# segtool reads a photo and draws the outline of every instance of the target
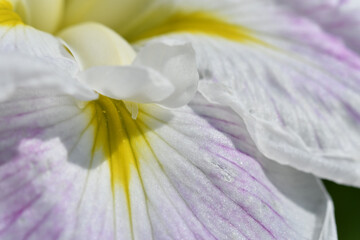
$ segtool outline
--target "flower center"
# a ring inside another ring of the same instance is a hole
[[[94,129],[95,133],[93,152],[93,157],[95,157],[97,151],[101,151],[105,156],[108,159],[111,170],[112,178],[112,187],[114,188],[116,184],[120,184],[127,190],[128,185],[131,174],[135,169],[134,169],[137,165],[137,156],[133,153],[137,152],[133,148],[132,144],[137,143],[137,138],[142,135],[137,126],[136,122],[141,120],[134,121],[130,116],[123,102],[118,100],[114,100],[100,95],[98,99],[89,103],[91,110],[91,115],[94,116],[93,125],[96,129]]]
[[[101,23],[85,22],[69,26],[56,33],[75,59],[80,69],[77,79],[100,94],[110,98],[124,101],[128,110],[132,113],[132,117],[136,119],[138,103],[156,103],[168,107],[179,107],[188,103],[194,95],[197,88],[198,76],[195,58],[195,53],[190,44],[182,43],[151,43],[142,48],[137,56],[130,44],[116,32]],[[62,7],[66,9],[70,7],[71,3],[66,3],[62,0],[0,0],[6,13],[4,16],[16,24],[20,21],[19,14],[25,20],[24,22],[40,30],[51,32],[59,25],[59,20],[64,21],[63,15],[59,17]],[[44,18],[52,10],[54,11],[46,22]],[[127,0],[123,0],[120,5],[126,4]],[[81,0],[81,4],[87,4]],[[98,0],[93,1],[99,3]]]

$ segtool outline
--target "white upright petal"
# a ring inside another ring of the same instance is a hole
[[[103,95],[114,99],[131,101],[139,103],[149,103],[160,102],[168,97],[174,92],[174,87],[169,80],[156,71],[150,68],[127,66],[126,67],[120,66],[113,67],[107,66],[100,66],[91,68],[80,73],[79,76],[80,81],[84,83],[96,91]]]
[[[157,42],[149,44],[140,50],[133,64],[135,66],[145,66],[155,70],[162,74],[174,87],[174,92],[167,98],[158,103],[168,107],[178,107],[187,104],[193,97],[197,90],[199,75],[198,75],[195,52],[191,44],[189,43],[178,42],[166,43]]]
[[[82,72],[79,75],[80,80],[85,83],[98,92],[113,99],[125,100],[140,103],[156,103],[166,107],[179,107],[188,103],[194,95],[197,89],[198,79],[198,75],[195,54],[191,44],[184,43],[170,44],[157,42],[149,44],[140,50],[132,65],[133,66],[103,66],[93,67]]]

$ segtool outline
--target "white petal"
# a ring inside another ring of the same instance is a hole
[[[4,86],[0,91],[0,99],[3,100],[9,97],[18,88],[23,88],[49,90],[72,95],[81,100],[88,100],[97,98],[97,94],[74,78],[75,73],[79,71],[78,65],[70,54],[66,50],[60,40],[48,34],[23,24],[16,14],[12,10],[11,5],[7,2],[3,2],[0,7],[3,13],[4,20],[0,25],[0,33],[2,37],[0,41],[0,49],[1,55],[0,60],[1,64],[0,66],[3,76],[0,81]]]
[[[0,180],[0,237],[5,240],[26,238],[37,239],[139,239],[261,239],[336,239],[336,230],[333,225],[333,213],[332,204],[319,181],[313,176],[270,162],[258,152],[247,133],[245,125],[237,115],[229,109],[215,106],[199,99],[193,102],[192,109],[185,107],[170,113],[155,106],[142,109],[137,120],[133,120],[121,104],[106,98],[82,110],[78,109],[71,98],[45,94],[40,98],[34,98],[31,92],[19,91],[9,102],[0,104]],[[111,144],[120,144],[110,155],[104,153],[116,145]],[[121,142],[114,141],[113,137],[120,137]],[[104,139],[108,143],[99,149]],[[96,110],[90,110],[97,104]]]
[[[104,95],[115,99],[126,100],[138,103],[156,103],[166,107],[179,107],[188,103],[194,95],[197,89],[198,77],[195,54],[191,45],[187,43],[168,44],[159,42],[150,44],[140,50],[132,66],[106,66],[94,67],[84,71],[79,74],[79,78],[85,83],[98,92]]]
[[[69,73],[64,71],[59,65],[63,65],[60,59],[52,59],[48,62],[50,59],[45,59],[37,57],[32,57],[24,54],[6,53],[1,53],[0,58],[0,71],[2,75],[0,82],[1,87],[0,90],[0,101],[3,101],[10,97],[18,88],[26,88],[30,91],[35,91],[34,95],[39,89],[71,95],[81,100],[91,100],[97,98],[97,94],[85,85],[81,83]]]
[[[201,79],[217,83],[203,84],[202,92],[211,100],[231,106],[242,116],[253,139],[263,154],[271,159],[340,183],[360,186],[360,131],[359,127],[360,105],[360,59],[340,42],[323,32],[319,27],[308,21],[297,17],[269,3],[261,7],[260,1],[254,1],[248,5],[232,4],[225,5],[213,14],[185,14],[176,16],[169,22],[178,21],[175,30],[166,22],[157,28],[143,34],[143,36],[154,36],[153,33],[174,34],[160,39],[191,41],[197,54],[197,60]],[[229,13],[229,23],[217,17],[219,13]],[[198,35],[181,34],[187,31]],[[191,18],[195,24],[189,25]],[[257,17],[252,19],[251,14]],[[263,11],[259,16],[258,11]],[[208,28],[207,22],[211,23]],[[277,24],[280,19],[281,24]]]
[[[51,61],[59,67],[72,74],[78,71],[78,68],[74,61],[73,57],[69,54],[60,40],[49,34],[37,30],[32,27],[23,24],[19,16],[10,9],[11,5],[5,5],[0,5],[0,9],[7,14],[1,15],[4,19],[0,18],[0,33],[1,37],[0,42],[0,51],[3,53],[10,53],[14,52],[18,54],[40,57],[45,60]]]

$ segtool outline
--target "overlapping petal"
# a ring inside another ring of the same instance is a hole
[[[61,40],[51,35],[24,24],[18,14],[13,11],[13,6],[7,1],[0,1],[0,7],[2,14],[0,20],[0,31],[1,39],[0,44],[2,77],[0,82],[5,86],[0,91],[0,98],[3,99],[10,95],[17,87],[50,88],[61,91],[68,94],[73,94],[77,97],[86,100],[92,99],[96,98],[96,94],[87,87],[77,81],[75,77],[79,70],[79,66],[67,50]]]
[[[336,239],[336,234],[333,222],[332,204],[318,180],[312,176],[270,162],[256,150],[241,119],[230,109],[213,105],[199,97],[192,105],[170,112],[155,106],[143,106],[137,120],[133,120],[123,105],[112,100],[98,100],[104,102],[91,102],[83,108],[78,108],[72,97],[46,94],[40,96],[21,90],[6,102],[1,104],[0,152],[1,158],[0,235],[2,239],[126,239],[133,237],[139,239],[317,239]],[[112,106],[118,110],[114,113],[121,117],[125,133],[117,133],[109,129],[103,131],[103,120],[108,119],[106,127],[117,123],[113,122]],[[112,148],[112,154],[108,155],[107,148]],[[120,136],[122,141],[111,140]]]
[[[0,20],[0,34],[1,38],[0,45],[0,51],[5,52],[14,52],[27,55],[41,57],[50,60],[56,58],[59,65],[69,72],[75,71],[73,67],[69,64],[70,55],[60,40],[51,35],[36,29],[28,25],[25,25],[23,21],[18,14],[14,12],[13,7],[8,1],[0,1],[0,9],[2,13]]]
[[[298,17],[268,1],[240,1],[244,4],[227,3],[208,4],[206,8],[213,9],[211,14],[186,13],[169,20],[153,30],[146,32],[141,36],[154,37],[155,33],[165,35],[160,39],[182,39],[192,43],[197,53],[199,70],[203,80],[210,80],[201,84],[202,91],[210,100],[233,107],[244,119],[251,136],[263,154],[272,159],[281,163],[290,165],[307,172],[342,183],[360,186],[360,131],[359,127],[360,105],[360,83],[359,58],[340,42],[335,40],[310,21]],[[211,21],[211,27],[206,28],[205,21]],[[227,18],[220,18],[227,14]],[[215,33],[212,29],[219,29]]]
[[[126,66],[113,65],[111,66],[98,66],[85,70],[79,74],[79,79],[98,92],[106,96],[114,99],[132,101],[138,103],[156,103],[168,107],[179,107],[185,105],[190,102],[197,90],[199,76],[197,70],[195,53],[191,45],[187,43],[173,43],[169,44],[161,43],[152,43],[140,49],[136,57],[130,65]]]

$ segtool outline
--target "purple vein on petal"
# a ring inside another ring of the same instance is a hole
[[[2,229],[0,229],[0,236],[5,233],[8,228],[18,219],[20,218],[23,213],[40,199],[42,195],[42,193],[35,195],[35,197],[33,198],[21,208],[18,210],[3,218],[2,219],[3,221],[7,219],[10,219],[7,225]]]

